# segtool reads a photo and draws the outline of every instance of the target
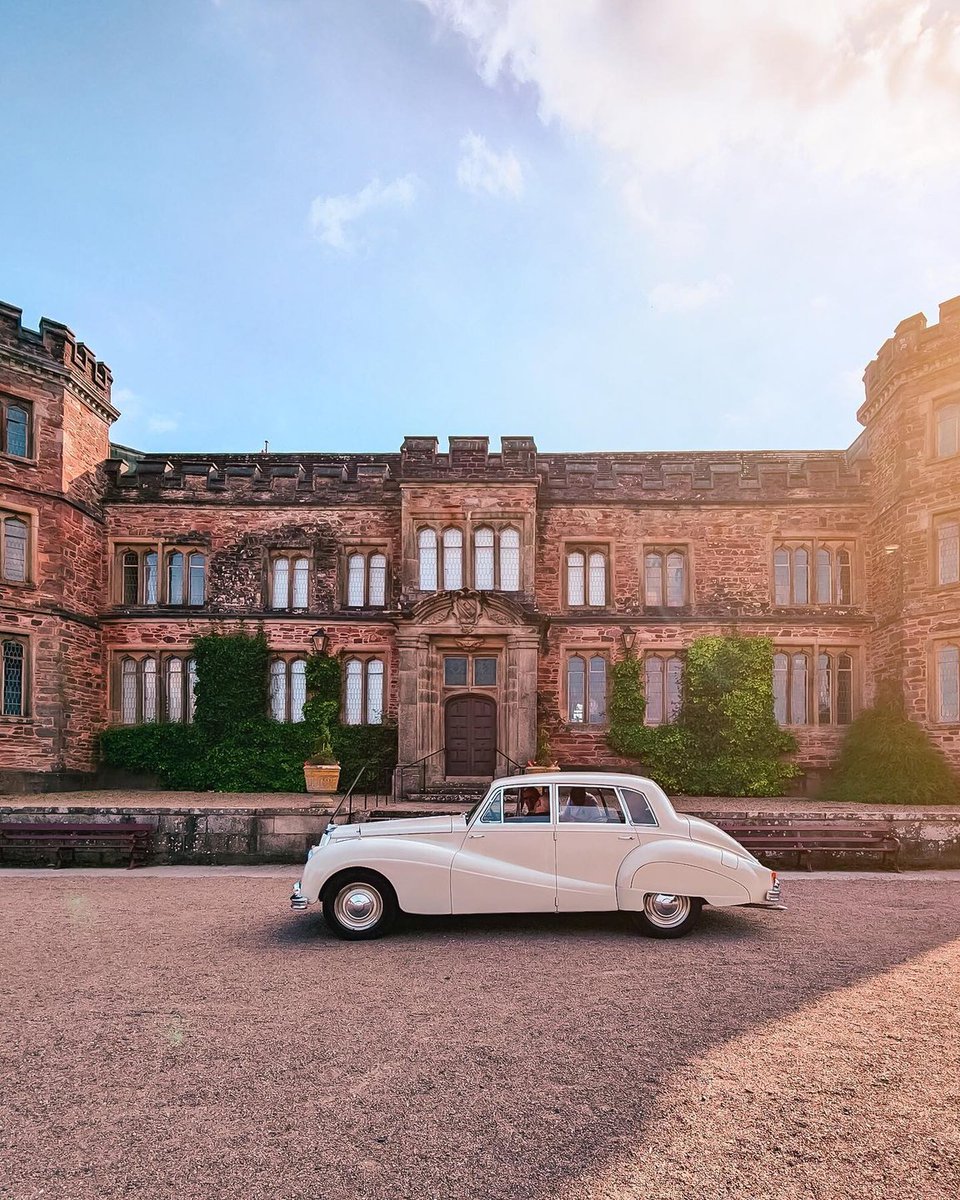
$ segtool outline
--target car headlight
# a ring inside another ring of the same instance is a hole
[[[320,850],[321,846],[320,843],[309,848],[307,856],[307,862]]]

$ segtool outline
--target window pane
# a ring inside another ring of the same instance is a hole
[[[561,786],[558,790],[558,813],[560,822],[598,824],[625,823],[619,800],[613,788],[575,786]]]
[[[809,586],[808,582],[809,568],[809,559],[808,552],[801,547],[793,551],[793,585],[794,589],[793,602],[797,604],[807,604],[809,600]]]
[[[940,525],[938,529],[938,583],[943,584],[948,584],[960,582],[960,522],[949,522]]]
[[[22,643],[12,640],[3,642],[3,715],[24,715],[24,648]]]
[[[491,799],[480,818],[480,823],[485,824],[501,824],[503,821],[503,795],[502,791],[498,791]]]
[[[172,605],[183,605],[183,553],[175,552],[168,556],[168,585],[167,602]]]
[[[568,696],[568,720],[572,723],[583,723],[585,718],[585,682],[586,668],[584,660],[578,656],[574,656],[569,659],[567,670]]]
[[[122,557],[122,589],[121,602],[126,605],[136,605],[139,601],[139,555],[133,551],[127,551]]]
[[[648,553],[645,557],[645,605],[655,607],[663,605],[663,575],[662,556],[657,553]]]
[[[775,604],[780,605],[788,605],[790,601],[790,552],[782,548],[775,551],[774,556],[775,584]]]
[[[426,591],[437,591],[437,543],[436,532],[431,529],[422,529],[418,536],[419,568],[419,589]]]
[[[673,607],[682,606],[685,602],[684,559],[684,555],[677,553],[670,553],[667,558],[667,605]]]
[[[664,720],[664,664],[662,659],[656,656],[650,656],[645,659],[644,667],[645,673],[645,697],[646,703],[645,720],[648,725],[661,725]]]
[[[29,444],[28,431],[29,427],[27,410],[18,405],[10,405],[7,411],[7,426],[6,449],[7,453],[23,457],[28,457],[29,451]]]
[[[629,789],[621,789],[621,795],[626,804],[632,823],[636,825],[645,825],[656,826],[657,822],[646,798],[642,793]]]
[[[310,563],[307,557],[299,557],[294,560],[293,567],[293,587],[292,606],[296,609],[307,609],[309,605],[309,571]]]
[[[284,660],[276,659],[271,663],[270,674],[270,706],[271,716],[278,721],[285,721],[287,710],[287,668]]]
[[[956,646],[945,646],[938,651],[938,693],[939,705],[938,720],[943,721],[960,721],[960,649]]]
[[[171,658],[166,661],[165,696],[166,719],[171,722],[180,722],[183,718],[183,683],[182,660],[178,658]]]
[[[572,606],[581,606],[585,604],[585,557],[582,552],[576,551],[567,555],[567,582],[568,604]]]
[[[666,706],[667,720],[672,723],[677,717],[680,710],[682,694],[682,677],[683,663],[679,657],[674,656],[667,660],[666,697]]]
[[[779,653],[774,655],[773,683],[774,687],[774,699],[775,719],[780,726],[786,724],[788,715],[787,700],[788,661],[786,654]]]
[[[826,549],[818,549],[816,559],[816,576],[817,604],[829,604],[833,603],[832,578],[832,556],[830,551]]]
[[[304,718],[303,709],[307,694],[306,681],[306,660],[296,659],[290,665],[290,721],[297,723],[302,722]]]
[[[157,605],[158,578],[158,555],[154,550],[144,555],[145,585],[145,603],[149,605]]]
[[[496,680],[497,658],[475,658],[473,664],[473,681],[475,686],[495,686]]]
[[[141,661],[142,679],[142,714],[144,722],[153,722],[157,720],[157,664],[155,659],[148,658]]]
[[[352,659],[347,662],[345,671],[344,714],[344,723],[351,725],[361,724],[362,719],[363,666],[360,660]]]
[[[606,660],[598,655],[590,659],[589,674],[589,707],[588,720],[590,724],[603,724],[606,720]]]
[[[369,563],[369,589],[368,604],[373,607],[384,607],[386,602],[386,557],[381,553],[371,555]]]
[[[807,683],[807,655],[803,653],[793,654],[791,663],[790,716],[791,723],[798,724],[808,724],[808,717],[807,698],[808,694]]]
[[[475,551],[474,574],[474,586],[479,590],[490,590],[495,586],[494,575],[494,531],[487,527],[480,527],[475,531],[474,540]]]
[[[835,602],[840,605],[848,605],[852,603],[852,564],[851,555],[848,550],[842,549],[836,552],[837,589]]]
[[[449,528],[443,531],[443,585],[445,590],[458,590],[463,587],[463,535],[461,530],[454,528]]]
[[[467,657],[445,657],[444,662],[444,686],[467,686]]]
[[[275,609],[287,609],[289,600],[289,561],[283,557],[273,560],[272,569],[271,606]]]
[[[4,542],[3,553],[3,578],[13,581],[26,581],[27,524],[18,518],[8,518],[3,523]]]
[[[605,555],[599,552],[592,552],[589,557],[589,605],[594,606],[603,606],[606,602],[606,560]]]
[[[838,725],[850,724],[852,720],[853,674],[853,663],[852,656],[845,654],[840,654],[836,661],[836,705],[835,720]]]
[[[205,581],[205,555],[194,553],[189,556],[189,605],[202,605],[204,601]]]
[[[192,721],[195,715],[196,703],[196,690],[198,678],[196,658],[190,658],[187,662],[187,717],[188,721]]]
[[[832,664],[830,656],[822,653],[818,658],[817,694],[818,698],[818,720],[821,725],[830,724],[832,715],[831,697],[833,688],[832,671]]]
[[[364,603],[364,587],[365,559],[362,554],[355,554],[348,557],[348,572],[347,605],[351,607],[361,607]]]
[[[500,589],[506,591],[518,591],[520,587],[520,537],[518,529],[506,528],[500,532]]]
[[[367,713],[366,718],[368,724],[381,724],[383,720],[384,692],[384,664],[382,660],[372,659],[367,662]]]
[[[952,455],[960,452],[960,405],[947,405],[939,410],[937,420],[937,454],[941,457]]]
[[[121,664],[121,686],[120,707],[122,724],[137,724],[137,663],[134,659],[124,658]]]

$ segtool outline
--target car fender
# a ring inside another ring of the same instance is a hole
[[[411,913],[444,915],[452,912],[450,881],[452,860],[464,838],[462,833],[441,838],[410,839],[398,837],[360,837],[334,841],[322,846],[307,862],[301,880],[301,890],[311,904],[319,899],[327,882],[336,874],[352,868],[374,871],[384,876],[394,889],[401,910]]]
[[[617,875],[617,896],[619,909],[634,911],[642,910],[645,896],[654,892],[700,897],[714,906],[729,906],[749,903],[751,898],[747,880],[738,880],[737,855],[727,855],[719,848],[684,839],[667,837],[641,845],[630,852],[622,863]]]

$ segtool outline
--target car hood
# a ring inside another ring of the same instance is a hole
[[[452,833],[455,827],[463,828],[465,823],[463,816],[439,815],[419,818],[400,818],[367,822],[360,824],[357,828],[361,838],[389,836],[404,836],[419,837],[427,835]]]

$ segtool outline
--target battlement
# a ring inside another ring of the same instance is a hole
[[[862,425],[869,421],[906,378],[960,363],[960,295],[940,304],[938,323],[929,327],[924,313],[918,313],[899,322],[892,336],[881,347],[875,359],[867,366],[864,376],[866,399],[856,415]]]
[[[117,446],[105,467],[110,489],[107,498],[114,501],[150,499],[173,502],[282,503],[398,502],[401,483],[536,483],[544,503],[664,502],[670,500],[760,502],[809,497],[854,500],[864,498],[871,465],[864,449],[852,456],[849,451],[697,453],[568,453],[538,454],[533,438],[503,438],[500,454],[490,454],[486,438],[450,438],[450,453],[439,454],[437,438],[406,438],[399,454],[367,455],[310,454],[196,455],[148,455]]]
[[[108,366],[97,358],[83,342],[79,342],[71,330],[61,323],[42,318],[36,331],[23,327],[22,310],[0,301],[0,350],[6,349],[22,360],[38,365],[54,366],[68,372],[74,383],[78,384],[86,399],[104,419],[112,422],[120,415],[111,403],[112,374]]]

